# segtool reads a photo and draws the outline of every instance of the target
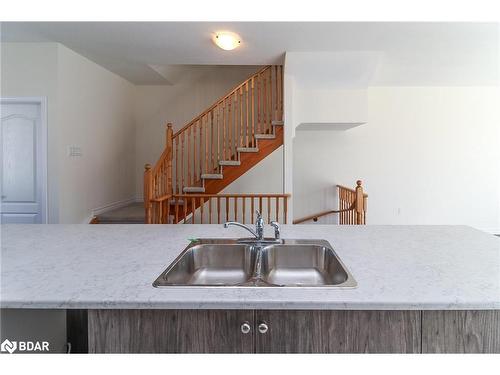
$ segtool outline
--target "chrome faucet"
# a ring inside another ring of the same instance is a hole
[[[264,221],[261,214],[257,209],[256,212],[257,218],[255,223],[256,231],[258,240],[262,240],[264,236]]]
[[[262,217],[262,216],[258,210],[256,210],[257,220],[256,218],[255,227],[256,229],[254,230],[247,226],[238,222],[233,221],[229,221],[225,223],[224,224],[224,228],[228,228],[230,226],[237,226],[247,230],[248,231],[255,237],[257,241],[263,241],[264,237],[264,221]]]
[[[238,222],[233,221],[229,221],[225,223],[224,224],[224,228],[228,228],[230,226],[237,226],[247,230],[248,231],[258,240],[260,240],[262,239],[258,237],[260,236],[252,229],[246,225],[242,224]]]

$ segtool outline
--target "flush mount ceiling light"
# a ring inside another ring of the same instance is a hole
[[[232,50],[236,48],[241,45],[241,41],[239,36],[237,34],[230,32],[216,32],[213,38],[214,43],[219,47],[224,50]]]

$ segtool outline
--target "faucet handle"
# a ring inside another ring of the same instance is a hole
[[[280,226],[278,222],[276,221],[271,221],[269,224],[273,227],[274,227],[275,234],[275,238],[276,240],[280,239]]]

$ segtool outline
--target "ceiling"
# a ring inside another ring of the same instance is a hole
[[[379,65],[369,85],[499,85],[499,23],[402,23],[344,22],[309,23],[299,22],[94,22],[13,22],[1,24],[1,40],[8,42],[58,42],[136,84],[173,84],[179,72],[185,72],[185,68],[180,68],[175,65],[191,65],[190,69],[205,69],[202,65],[263,65],[283,62],[285,52],[326,51],[345,53],[355,52],[374,53],[381,56]],[[232,51],[222,51],[211,42],[212,33],[229,29],[242,37],[242,47]]]

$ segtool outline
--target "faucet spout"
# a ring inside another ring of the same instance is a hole
[[[245,225],[234,221],[231,221],[224,223],[224,228],[228,228],[230,226],[235,226],[240,227],[246,230],[252,234],[255,238],[260,239],[261,239],[257,233],[252,229]]]
[[[255,223],[257,238],[260,240],[262,240],[264,236],[264,221],[261,214],[258,210],[254,211],[256,212],[257,218]]]

